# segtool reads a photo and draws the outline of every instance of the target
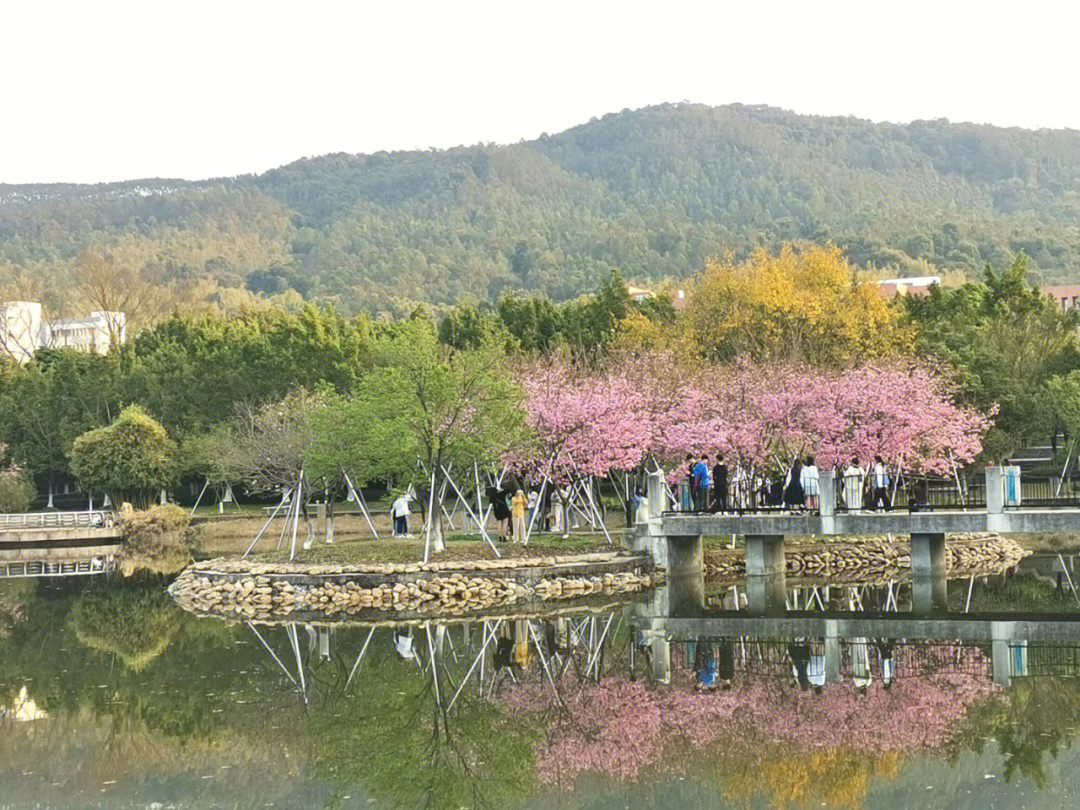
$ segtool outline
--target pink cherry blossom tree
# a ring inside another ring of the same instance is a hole
[[[613,357],[601,366],[588,366],[557,358],[537,361],[518,370],[526,395],[527,422],[535,433],[535,446],[511,459],[519,468],[552,463],[566,472],[596,475],[635,468],[650,456],[678,472],[685,455],[719,450],[738,462],[759,468],[778,463],[786,465],[794,456],[813,452],[826,467],[854,458],[865,464],[877,455],[910,469],[947,474],[954,466],[974,461],[993,416],[960,405],[946,375],[931,365],[910,361],[833,371],[783,364],[754,364],[743,359],[731,364],[689,365],[666,353],[645,352]]]

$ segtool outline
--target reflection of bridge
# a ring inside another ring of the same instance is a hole
[[[56,512],[13,514],[0,514],[0,578],[40,576],[72,576],[102,573],[113,570],[121,542],[121,532],[112,512],[100,511]]]
[[[1044,648],[1055,650],[1080,647],[1080,616],[1008,613],[988,614],[949,613],[942,610],[926,614],[823,611],[817,612],[770,609],[765,616],[761,611],[714,611],[706,610],[702,577],[681,576],[654,592],[651,602],[633,607],[634,620],[652,648],[654,675],[660,681],[670,681],[671,642],[723,638],[822,639],[827,680],[839,681],[845,640],[890,639],[916,644],[937,642],[986,647],[992,659],[994,682],[1007,686],[1013,676],[1030,674],[1027,666],[1029,649]],[[1050,653],[1041,657],[1056,662],[1072,658]]]
[[[839,511],[835,475],[831,470],[820,473],[820,514],[745,513],[737,514],[704,514],[664,511],[666,499],[662,472],[648,476],[647,519],[626,537],[633,550],[651,553],[657,564],[667,569],[670,578],[700,577],[703,569],[703,537],[744,536],[746,545],[747,589],[751,611],[763,615],[783,609],[785,574],[784,537],[819,535],[909,535],[911,540],[912,610],[921,614],[945,608],[947,588],[945,546],[945,534],[986,532],[1003,533],[1080,532],[1080,508],[1015,508],[1006,504],[1006,480],[1000,467],[987,467],[985,507],[942,511],[919,511],[916,505],[908,512]]]

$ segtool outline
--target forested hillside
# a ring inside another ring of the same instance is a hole
[[[903,275],[950,270],[972,275],[988,262],[1007,264],[1015,252],[1026,252],[1034,280],[1057,281],[1080,278],[1080,132],[1032,131],[930,121],[895,126],[853,119],[803,116],[771,108],[735,106],[716,108],[684,104],[622,112],[534,141],[433,151],[328,156],[302,160],[260,175],[201,182],[147,180],[96,186],[0,186],[0,282],[9,294],[39,294],[55,311],[71,306],[72,284],[106,268],[170,291],[170,298],[239,306],[254,295],[335,300],[343,311],[402,309],[411,301],[450,302],[463,298],[495,299],[503,289],[535,289],[562,300],[594,287],[616,267],[629,279],[683,278],[700,270],[707,256],[730,253],[739,259],[757,245],[777,246],[786,240],[834,241],[857,266]]]

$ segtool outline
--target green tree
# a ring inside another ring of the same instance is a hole
[[[162,426],[138,406],[132,405],[125,408],[111,424],[88,431],[74,440],[70,454],[72,472],[84,487],[91,491],[107,492],[115,505],[127,501],[140,509],[148,506],[157,490],[168,485],[174,480],[177,460],[177,446]]]
[[[88,430],[106,424],[116,412],[116,371],[113,359],[71,350],[42,350],[27,366],[0,369],[0,438],[8,444],[12,460],[32,476],[46,479],[45,488],[52,493],[54,478],[68,473],[68,457],[74,439]]]
[[[969,401],[981,409],[1000,406],[996,421],[985,443],[987,455],[1001,459],[1025,441],[1057,432],[1072,418],[1064,408],[1066,390],[1056,383],[1048,389],[1054,379],[1080,367],[1080,352],[1077,341],[1078,318],[1075,311],[1062,312],[1053,301],[1027,282],[1027,261],[1021,254],[1002,272],[987,266],[982,282],[970,282],[951,290],[934,287],[926,297],[906,297],[901,301],[909,320],[918,326],[917,351],[944,360],[958,370],[960,383]]]
[[[431,524],[435,552],[443,551],[440,498],[445,482],[445,468],[452,464],[459,470],[498,455],[516,442],[524,423],[521,391],[510,375],[504,348],[498,337],[486,333],[475,348],[457,349],[440,343],[432,324],[419,318],[395,324],[381,335],[374,346],[374,368],[365,378],[354,396],[350,421],[362,427],[354,445],[359,462],[341,466],[367,465],[368,475],[395,475],[408,481],[415,475],[418,458],[424,466],[423,485],[430,490],[434,479],[435,504]]]

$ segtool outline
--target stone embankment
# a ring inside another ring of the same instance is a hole
[[[906,541],[875,540],[855,542],[837,542],[787,545],[785,558],[787,576],[826,581],[835,584],[887,582],[907,578],[911,572],[910,544]],[[946,560],[949,576],[956,578],[1000,573],[1013,566],[1030,553],[1014,541],[1000,535],[987,533],[949,537],[946,541]],[[707,550],[704,560],[707,579],[737,580],[745,577],[745,553],[743,549]]]
[[[658,579],[648,559],[609,552],[582,555],[466,562],[343,565],[263,564],[225,559],[205,561],[188,567],[168,589],[179,605],[187,610],[231,615],[240,618],[262,618],[294,613],[354,614],[363,611],[391,611],[458,616],[474,610],[522,602],[635,592],[652,586]]]

